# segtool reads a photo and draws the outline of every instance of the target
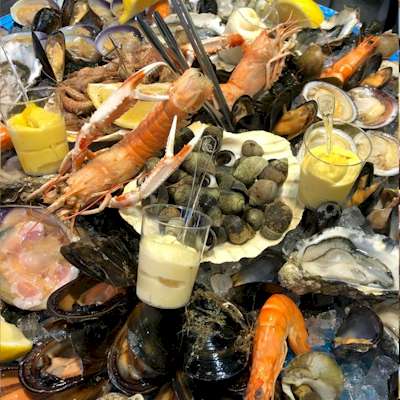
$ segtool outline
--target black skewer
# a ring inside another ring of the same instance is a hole
[[[176,74],[180,72],[176,65],[174,61],[169,55],[161,42],[145,20],[144,21],[143,15],[138,15],[137,20],[143,32],[149,41],[158,52],[162,58],[170,67]]]
[[[197,34],[195,26],[187,9],[182,0],[172,0],[172,3],[181,23],[192,46],[198,61],[203,71],[213,83],[214,87],[214,93],[220,109],[224,116],[226,121],[228,130],[232,131],[233,127],[231,122],[229,109],[224,96],[222,92],[216,75],[209,59],[205,51],[201,41]]]
[[[190,68],[173,34],[159,13],[155,10],[154,15],[155,21],[160,31],[160,32],[168,46],[173,51],[177,61],[182,69],[183,70]]]

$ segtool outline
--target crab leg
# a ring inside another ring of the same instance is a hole
[[[195,135],[190,142],[183,147],[175,156],[174,153],[174,144],[177,122],[177,118],[175,115],[168,138],[165,155],[158,163],[145,179],[144,182],[133,191],[116,197],[111,199],[109,207],[116,208],[122,208],[135,206],[139,202],[150,195],[157,190],[160,185],[166,180],[177,170],[199,141],[202,135],[202,132],[195,133]]]
[[[96,139],[102,135],[102,131],[111,124],[116,119],[125,113],[137,100],[158,101],[167,100],[169,95],[145,95],[136,89],[139,84],[148,74],[161,67],[168,66],[163,62],[156,62],[145,67],[133,74],[123,83],[121,87],[112,94],[92,115],[88,123],[85,123],[81,129],[76,140],[74,148],[71,153],[72,161],[72,167],[74,171],[78,169],[85,159],[88,146]]]

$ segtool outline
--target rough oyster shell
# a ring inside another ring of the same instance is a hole
[[[320,234],[299,242],[296,249],[290,256],[288,261],[279,272],[279,279],[282,285],[298,294],[313,293],[320,293],[334,295],[342,293],[349,297],[370,296],[396,296],[399,286],[398,266],[399,262],[399,248],[397,244],[381,235],[372,235],[360,230],[335,227],[326,230]]]

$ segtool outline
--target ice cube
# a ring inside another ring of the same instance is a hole
[[[39,316],[34,312],[26,315],[22,317],[17,321],[17,325],[19,329],[21,329],[25,336],[34,342],[41,340],[49,336],[48,331],[40,324],[39,320]]]
[[[394,360],[389,357],[384,355],[379,355],[381,356],[376,357],[371,366],[367,374],[365,381],[374,387],[378,395],[383,399],[388,399],[388,380],[391,374],[392,374],[397,370],[398,366]]]

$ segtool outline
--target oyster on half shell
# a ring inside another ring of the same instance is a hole
[[[399,248],[396,242],[390,240],[381,235],[368,234],[361,230],[336,227],[331,228],[298,243],[296,249],[290,256],[288,261],[279,272],[279,279],[282,285],[298,294],[312,293],[320,293],[333,295],[344,294],[349,297],[372,296],[378,296],[389,297],[396,296],[399,286],[398,266],[399,262]]]

